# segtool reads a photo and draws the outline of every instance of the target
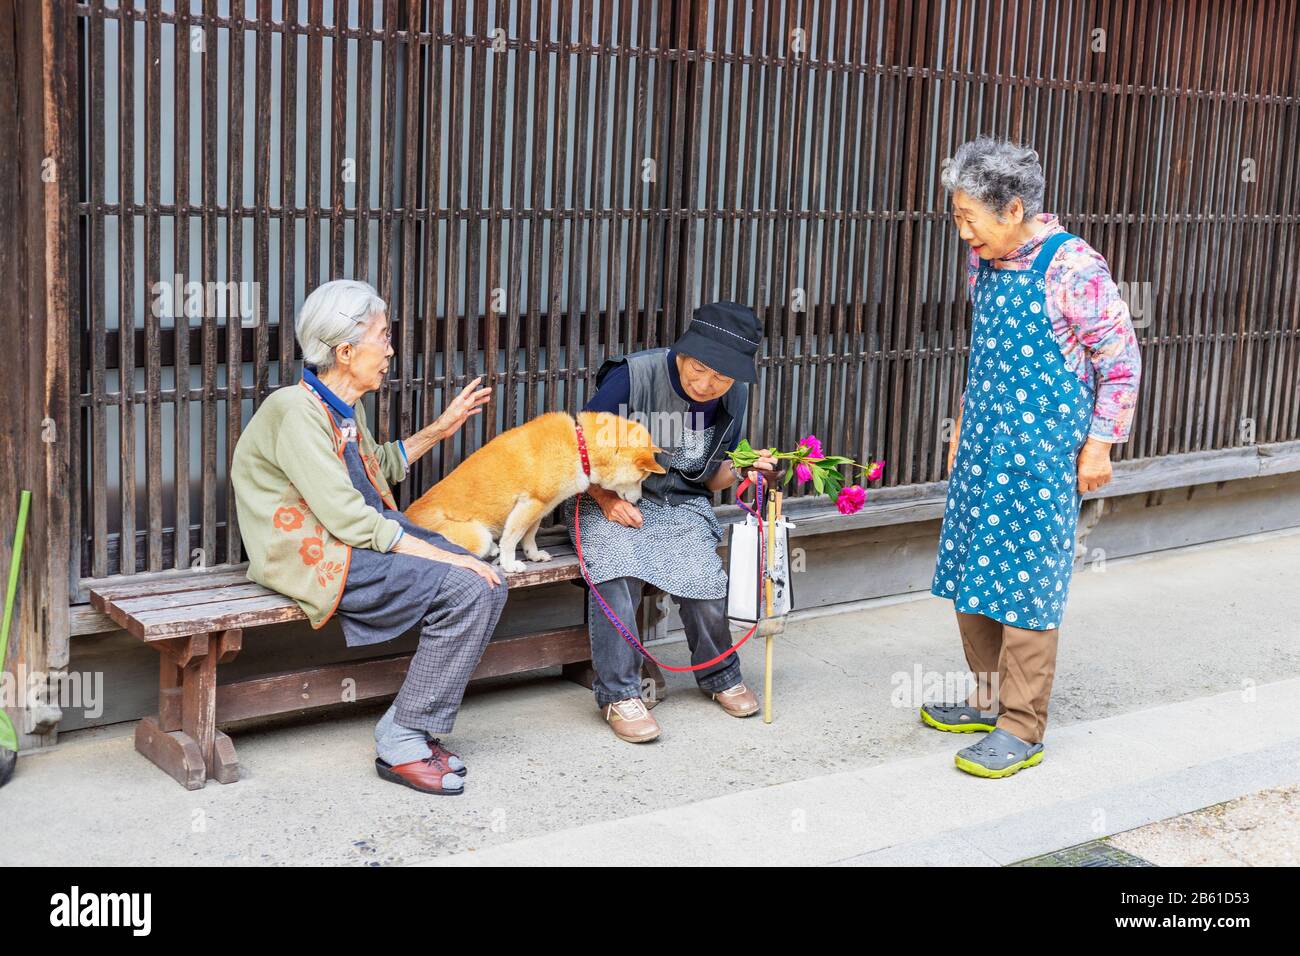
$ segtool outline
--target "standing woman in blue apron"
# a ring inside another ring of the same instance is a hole
[[[1105,486],[1111,478],[1110,445],[1127,440],[1140,376],[1140,357],[1130,315],[1102,257],[1082,239],[1065,232],[1056,216],[1041,213],[1045,178],[1034,150],[987,136],[962,145],[944,167],[942,182],[951,195],[954,223],[970,249],[968,276],[974,315],[968,375],[949,449],[949,484],[931,593],[953,600],[967,661],[976,679],[975,689],[965,702],[922,705],[921,718],[929,726],[946,731],[989,731],[987,736],[956,754],[957,767],[980,777],[1005,777],[1040,762],[1058,643],[1075,556],[1075,528],[1082,495]]]

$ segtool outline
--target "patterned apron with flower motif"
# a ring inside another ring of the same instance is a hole
[[[1063,232],[1047,238],[1029,270],[994,269],[982,260],[973,293],[974,313],[971,354],[957,456],[949,484],[931,593],[953,600],[958,612],[977,613],[1012,626],[1034,630],[1058,628],[1066,605],[1075,552],[1075,529],[1080,503],[1077,487],[1077,455],[1087,435],[1093,408],[1093,387],[1068,370],[1046,306],[1046,271],[1061,244],[1075,237]]]

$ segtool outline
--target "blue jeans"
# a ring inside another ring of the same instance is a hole
[[[587,597],[588,630],[596,679],[593,688],[598,705],[602,707],[620,700],[641,696],[641,653],[629,644],[606,617],[590,591]],[[683,622],[693,665],[715,658],[733,645],[726,615],[726,598],[703,600],[673,596]],[[636,578],[622,577],[600,583],[597,587],[605,601],[633,635],[641,639],[637,629],[637,618],[644,582]],[[731,654],[712,667],[694,672],[698,684],[706,692],[720,692],[743,681],[737,654]]]

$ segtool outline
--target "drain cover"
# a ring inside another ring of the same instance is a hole
[[[1015,863],[1013,866],[1042,867],[1150,867],[1155,865],[1148,861],[1111,845],[1104,841],[1094,841]]]

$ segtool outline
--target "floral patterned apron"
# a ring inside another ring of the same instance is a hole
[[[949,484],[931,593],[953,600],[958,611],[979,614],[1023,629],[1048,630],[1059,626],[1066,604],[1073,566],[1080,497],[1077,490],[1077,455],[1087,435],[1093,408],[1093,387],[1068,370],[1046,306],[1046,271],[1059,247],[1074,236],[1063,232],[1047,238],[1029,270],[995,269],[982,261],[973,294],[974,314],[971,353],[957,455]]]

